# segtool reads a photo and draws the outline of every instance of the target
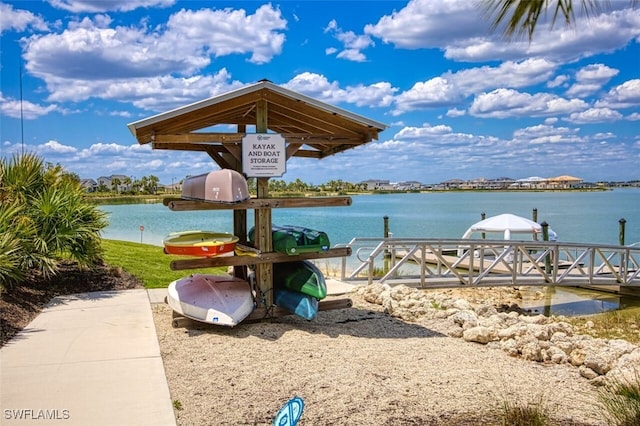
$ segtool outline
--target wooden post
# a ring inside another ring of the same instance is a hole
[[[486,218],[486,214],[487,213],[483,212],[481,214],[481,220],[485,220]],[[486,238],[486,234],[484,232],[481,234],[481,238],[484,239]]]
[[[619,244],[623,246],[625,245],[625,228],[626,220],[623,218],[622,217],[619,221]]]
[[[255,210],[255,226],[254,231],[256,248],[263,252],[272,252],[272,220],[270,208],[261,208]],[[257,289],[260,293],[258,296],[258,306],[269,308],[273,305],[273,269],[272,264],[268,263],[256,265],[256,275]],[[266,100],[262,99],[256,102],[256,133],[267,133],[268,128],[267,117],[267,104]],[[257,178],[257,198],[268,198],[268,184],[269,178]]]
[[[548,241],[549,239],[549,227],[548,222],[544,221],[540,224],[542,227],[543,241]],[[548,273],[552,272],[551,271],[551,258],[549,254],[548,253],[545,257],[545,271]]]
[[[389,236],[389,217],[385,215],[383,218],[383,235],[386,240]],[[391,256],[391,255],[388,249],[385,249],[384,258],[384,272],[386,273],[389,269],[389,260]]]
[[[233,219],[234,235],[238,237],[241,242],[245,242],[248,241],[247,234],[247,209],[234,209],[233,214]],[[247,280],[247,266],[234,266],[234,276]],[[235,170],[242,173],[242,164],[241,160],[234,161]],[[246,133],[246,127],[243,123],[237,126],[237,133],[240,134]]]
[[[537,208],[533,208],[532,214],[532,218],[533,222],[538,222],[538,212]],[[533,238],[536,242],[538,239],[538,234],[534,232]]]

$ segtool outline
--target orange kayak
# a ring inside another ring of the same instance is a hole
[[[164,249],[164,253],[169,254],[203,257],[211,257],[231,253],[233,252],[239,238],[231,234],[205,231],[183,231],[169,234],[163,241]]]

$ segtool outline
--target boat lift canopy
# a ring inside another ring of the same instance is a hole
[[[471,226],[462,236],[463,239],[469,239],[473,234],[478,232],[485,233],[501,233],[504,240],[511,240],[511,234],[529,234],[533,237],[542,234],[542,226],[532,220],[519,216],[511,214],[501,214],[480,221]],[[558,238],[555,231],[549,230],[549,239],[553,241]]]

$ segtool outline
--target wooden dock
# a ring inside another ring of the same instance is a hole
[[[591,288],[634,296],[640,294],[640,247],[534,241],[443,239],[355,238],[345,246],[350,248],[360,263],[350,274],[346,274],[346,259],[343,259],[341,279],[349,281],[366,276],[370,284],[374,281],[381,283],[418,282],[421,287],[466,286],[567,286]],[[452,255],[459,252],[460,256]]]

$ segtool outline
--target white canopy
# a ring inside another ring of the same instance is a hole
[[[542,228],[540,224],[526,218],[511,214],[503,214],[491,217],[476,223],[469,228],[462,237],[464,239],[470,238],[474,232],[481,232],[485,233],[492,232],[498,232],[503,233],[505,240],[509,240],[513,233],[536,235],[542,233]],[[555,233],[549,229],[550,240]]]

